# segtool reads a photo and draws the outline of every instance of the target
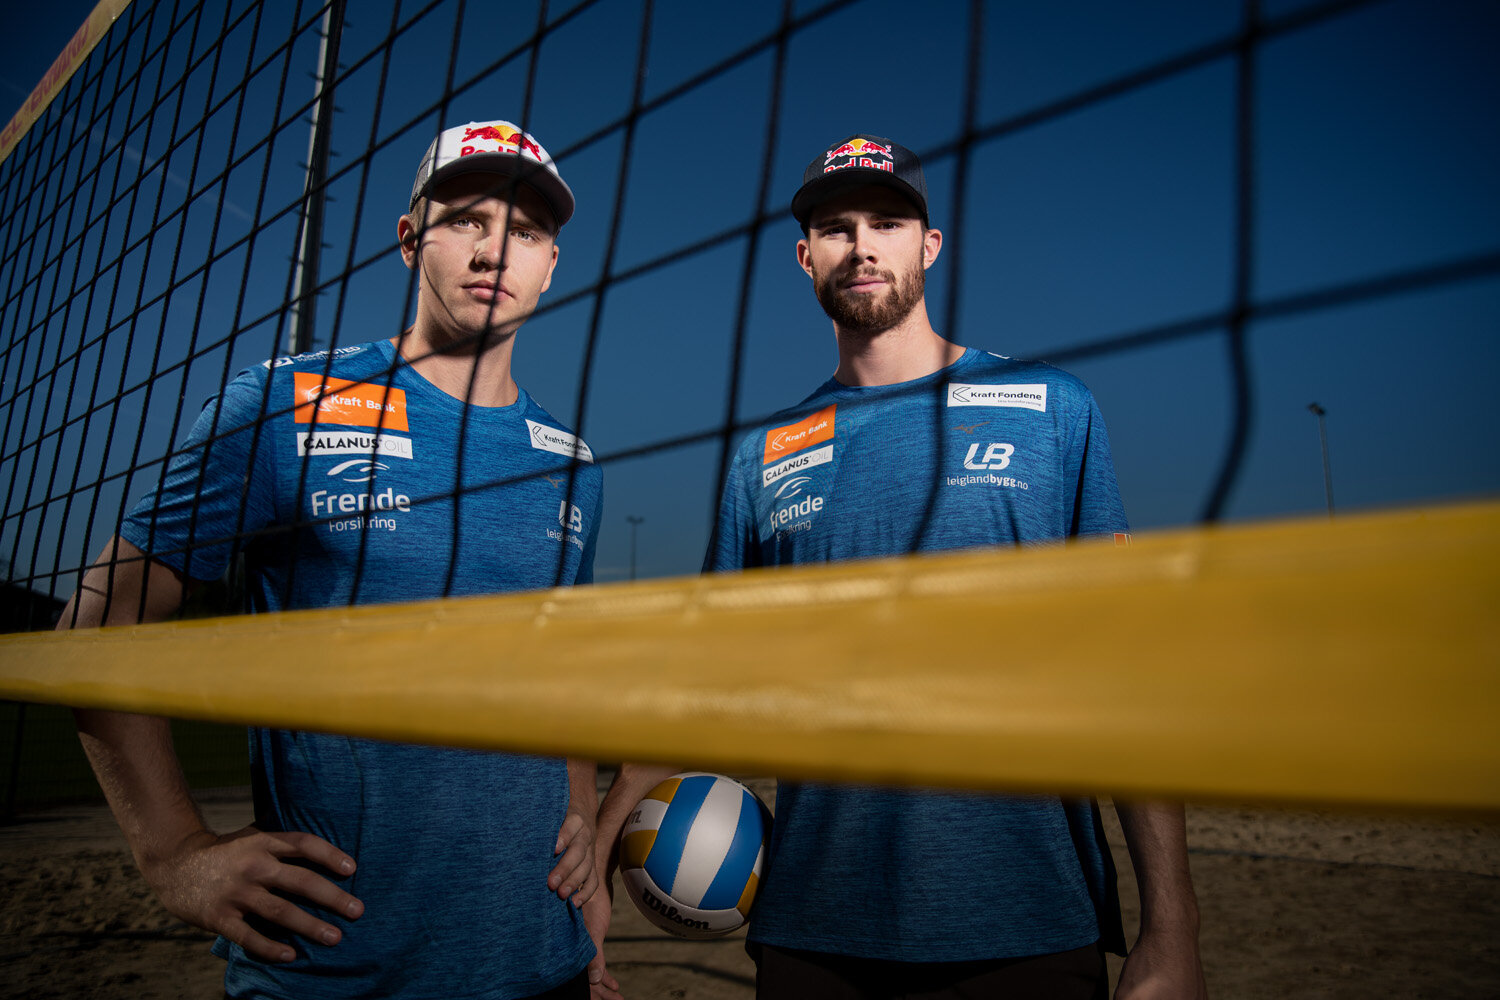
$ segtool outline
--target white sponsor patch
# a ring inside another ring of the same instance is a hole
[[[333,455],[338,454],[357,454],[408,459],[414,458],[412,438],[386,434],[379,435],[346,431],[318,431],[313,433],[301,432],[297,433],[297,449],[299,454]]]
[[[309,362],[328,358],[330,351],[309,352],[293,356],[283,356],[261,362],[261,367],[268,368],[279,368],[302,362]],[[364,351],[368,345],[356,345],[334,349],[331,353],[333,357],[337,358]]]
[[[768,486],[794,472],[830,462],[833,456],[833,445],[828,445],[821,448],[790,458],[763,470],[763,486]]]
[[[1023,408],[1045,413],[1047,398],[1047,384],[965,384],[949,383],[948,388],[947,405],[951,407],[958,406],[978,406]]]
[[[532,447],[572,458],[575,454],[580,460],[591,463],[594,461],[590,448],[575,435],[560,430],[556,428],[526,419]]]

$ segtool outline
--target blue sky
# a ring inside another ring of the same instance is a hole
[[[638,516],[640,575],[694,573],[706,542],[719,458],[717,439],[618,461],[609,456],[716,429],[726,417],[733,336],[743,288],[749,305],[736,420],[747,421],[800,400],[833,371],[832,334],[793,255],[798,229],[785,210],[808,160],[826,144],[858,131],[888,136],[927,156],[933,222],[950,237],[927,285],[934,325],[960,343],[1018,357],[1056,358],[1093,388],[1109,425],[1124,500],[1137,531],[1194,523],[1202,514],[1231,440],[1234,390],[1226,338],[1218,327],[1128,351],[1079,356],[1079,346],[1221,313],[1233,302],[1236,273],[1236,62],[1228,46],[1243,16],[1235,0],[986,4],[968,184],[957,192],[954,142],[964,124],[967,3],[869,0],[824,16],[792,36],[778,90],[774,46],[751,55],[714,80],[681,92],[681,84],[776,29],[780,4],[655,3],[643,97],[658,103],[639,119],[621,198],[622,130],[604,131],[629,111],[641,25],[640,0],[587,4],[541,47],[529,120],[579,197],[553,287],[517,344],[517,379],[606,459],[606,507],[596,577],[621,580],[628,572],[629,516]],[[1313,400],[1324,405],[1339,512],[1492,496],[1500,489],[1491,392],[1500,371],[1500,195],[1499,5],[1457,0],[1384,0],[1330,15],[1259,45],[1254,62],[1253,210],[1246,343],[1253,419],[1242,466],[1222,513],[1231,521],[1321,513],[1326,502]],[[356,4],[345,34],[334,169],[356,164],[375,137],[368,173],[352,169],[333,184],[324,274],[354,265],[341,310],[336,289],[320,300],[319,346],[388,337],[400,325],[407,290],[393,235],[417,159],[433,131],[454,34],[451,5],[437,8],[401,34],[378,116],[379,59],[363,62],[391,23],[390,1]],[[276,306],[291,242],[290,220],[269,227],[247,273],[240,254],[209,270],[198,348],[227,332],[243,275],[265,302],[246,303],[240,340],[202,358],[148,406],[143,456],[163,453],[181,397],[189,420],[225,372],[264,359],[277,338],[274,324],[248,322]],[[280,208],[296,195],[306,129],[286,128],[273,147],[207,193],[182,148],[154,176],[169,205],[196,191],[177,245],[206,257],[215,214],[220,247],[250,227],[262,167],[269,167],[268,203]],[[447,123],[522,115],[527,60],[479,75],[527,35],[535,4],[469,4],[452,78],[469,82],[442,116]],[[6,106],[17,106],[93,5],[58,1],[8,15],[0,84]],[[1388,293],[1384,278],[1479,258],[1479,277]],[[713,239],[708,248],[636,274],[596,297],[616,208],[621,221],[611,275]],[[764,208],[782,214],[763,230],[754,256],[740,228],[755,213],[768,142],[773,172]],[[67,553],[101,545],[111,525],[73,520],[28,532],[62,532]],[[290,96],[306,101],[317,41],[305,32],[291,51]],[[1176,57],[1185,67],[1091,103],[1072,99]],[[1302,311],[1281,308],[1300,297],[1368,283],[1373,293]],[[110,281],[165,280],[169,254],[138,258]],[[171,306],[152,326],[180,354],[192,335],[181,311]],[[246,120],[269,110],[279,77],[267,72],[249,84]],[[127,136],[122,159],[160,157],[164,127]],[[228,92],[241,77],[227,65],[216,77],[195,69],[187,94]],[[597,346],[588,399],[578,402],[582,357],[597,308]],[[1264,0],[1261,14],[1272,21],[1322,5]],[[106,364],[145,373],[150,360],[105,352]],[[205,135],[228,145],[228,114],[219,113]],[[58,454],[87,453],[100,445],[61,438]],[[109,445],[111,470],[129,458],[131,441]],[[286,20],[292,3],[268,3],[266,21]],[[554,20],[579,5],[551,3]],[[227,51],[249,51],[241,31]],[[83,325],[104,326],[102,306]]]

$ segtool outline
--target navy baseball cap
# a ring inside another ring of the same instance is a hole
[[[792,215],[806,228],[814,206],[837,195],[857,187],[874,184],[890,187],[914,203],[924,220],[928,217],[927,191],[920,161],[912,151],[886,138],[865,134],[857,134],[830,146],[816,156],[805,170],[803,183],[791,202]]]

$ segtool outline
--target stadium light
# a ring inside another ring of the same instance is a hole
[[[1331,473],[1325,423],[1326,411],[1318,402],[1313,402],[1308,405],[1309,410],[1318,418],[1319,434],[1323,468],[1325,492],[1328,514],[1330,518],[1334,515],[1334,506],[1331,477]]]

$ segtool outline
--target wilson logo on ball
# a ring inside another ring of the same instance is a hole
[[[724,776],[702,773],[683,773],[663,781],[648,793],[626,823],[620,839],[620,868],[626,891],[641,913],[660,929],[688,938],[711,938],[730,933],[745,924],[759,882],[771,816],[759,799],[740,783]]]

